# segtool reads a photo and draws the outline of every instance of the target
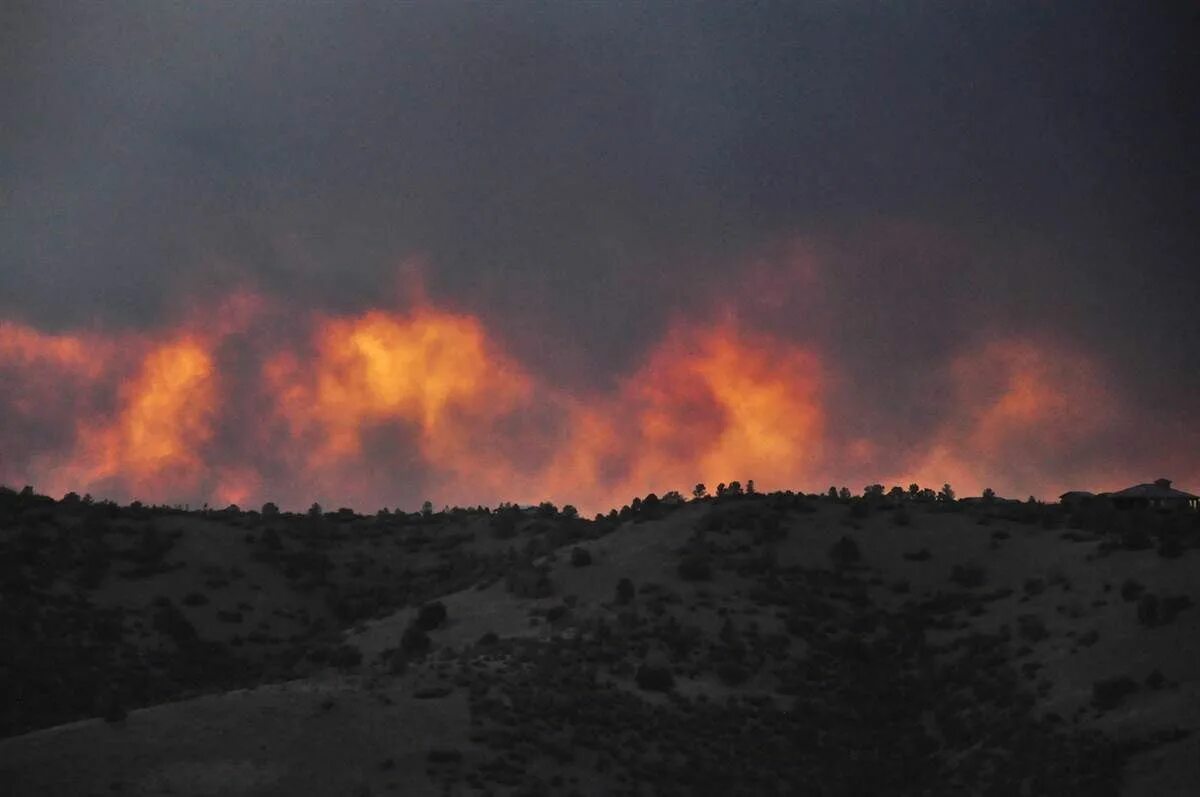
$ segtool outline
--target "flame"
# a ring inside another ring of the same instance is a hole
[[[194,490],[205,467],[201,448],[211,437],[218,396],[215,363],[204,342],[187,336],[152,347],[143,357],[139,371],[119,389],[119,412],[111,419],[85,419],[78,424],[77,445],[69,463],[57,470],[55,483],[88,486],[119,478],[125,481],[134,493],[146,492],[158,494],[178,490],[184,492]]]
[[[906,484],[912,481],[933,486],[948,481],[964,494],[979,494],[992,480],[1003,478],[1021,494],[1052,494],[1066,488],[1060,462],[1054,462],[1056,453],[1073,451],[1113,421],[1119,408],[1096,363],[1084,354],[1061,346],[1025,338],[1007,338],[989,342],[978,350],[955,358],[948,367],[953,394],[950,412],[918,464],[893,482]],[[1085,478],[1079,463],[1075,463],[1076,478]]]
[[[0,435],[7,444],[0,459],[0,481],[27,481],[50,493],[91,491],[122,498],[248,504],[271,500],[299,509],[320,497],[355,501],[360,508],[430,497],[441,503],[570,502],[587,511],[604,510],[650,492],[753,478],[761,489],[819,489],[833,471],[876,482],[880,470],[894,474],[887,483],[952,484],[964,495],[989,486],[1043,492],[1069,475],[1113,475],[1079,466],[1090,440],[1110,426],[1119,409],[1099,364],[1079,351],[1044,339],[999,337],[951,359],[942,370],[948,388],[940,423],[900,450],[834,425],[837,376],[814,346],[771,335],[719,312],[708,325],[679,319],[612,390],[584,393],[553,384],[508,354],[477,317],[436,307],[424,298],[410,310],[312,316],[296,332],[260,298],[242,291],[203,315],[198,309],[176,327],[138,334],[45,333],[11,322],[0,322]]]
[[[614,400],[574,405],[568,447],[548,468],[542,480],[555,494],[585,494],[589,506],[619,505],[634,496],[668,488],[686,490],[699,481],[712,488],[722,481],[757,479],[764,487],[779,486],[809,478],[822,453],[821,365],[815,354],[793,344],[741,331],[730,321],[710,329],[682,325],[673,330],[635,373],[623,381]]]

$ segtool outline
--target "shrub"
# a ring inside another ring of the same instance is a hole
[[[343,644],[332,650],[328,657],[329,664],[340,669],[346,669],[355,667],[361,664],[363,656],[361,651],[357,648],[351,645]]]
[[[119,700],[114,697],[104,700],[105,704],[101,715],[106,723],[119,723],[124,721],[127,717],[127,712]]]
[[[716,669],[716,672],[721,681],[728,686],[737,686],[745,682],[749,677],[749,673],[747,669],[738,663],[731,661],[726,661],[719,664]]]
[[[1145,594],[1139,599],[1137,607],[1137,615],[1139,623],[1151,627],[1158,625],[1160,618],[1160,609],[1159,600],[1157,596],[1153,594]]]
[[[427,653],[431,646],[431,640],[424,630],[414,624],[407,627],[401,638],[400,649],[405,655],[414,656]]]
[[[706,581],[712,579],[712,571],[710,563],[707,558],[701,555],[692,554],[684,557],[678,566],[678,574],[686,581]]]
[[[1121,535],[1121,546],[1127,550],[1145,550],[1153,547],[1153,542],[1151,536],[1145,529],[1138,527],[1138,528],[1126,530]]]
[[[1186,595],[1179,595],[1175,596],[1167,596],[1161,599],[1160,607],[1161,623],[1166,624],[1173,621],[1180,611],[1191,607],[1192,601],[1190,597]]]
[[[1115,708],[1126,697],[1136,692],[1138,687],[1135,681],[1126,675],[1100,681],[1093,684],[1092,695],[1092,702],[1098,709],[1105,710]]]
[[[933,557],[927,548],[923,548],[914,552],[907,552],[903,554],[903,558],[910,561],[926,561]]]
[[[1044,579],[1037,577],[1026,579],[1023,586],[1025,593],[1030,596],[1038,595],[1044,592],[1046,588],[1046,584]]]
[[[640,689],[648,691],[668,691],[674,686],[674,677],[669,667],[652,665],[642,664],[636,674],[636,681]]]
[[[618,583],[616,589],[616,603],[619,605],[627,605],[632,601],[635,595],[635,589],[631,580],[627,578],[622,578]]]
[[[572,566],[577,567],[589,566],[592,562],[592,557],[590,553],[587,549],[577,546],[572,549],[570,562]]]
[[[1154,669],[1147,677],[1145,681],[1146,686],[1153,690],[1160,690],[1166,683],[1166,678],[1160,670]]]
[[[202,593],[196,592],[192,592],[183,598],[182,602],[185,606],[196,607],[205,605],[209,603],[207,596]]]
[[[481,636],[477,644],[483,647],[489,647],[498,644],[499,638],[495,632],[489,631]]]
[[[1048,637],[1049,633],[1043,620],[1038,615],[1027,614],[1018,617],[1019,631],[1022,638],[1032,642],[1038,642]]]
[[[445,606],[442,602],[438,601],[421,606],[414,622],[417,627],[424,631],[432,631],[444,624],[447,618],[447,611]]]
[[[861,553],[855,541],[851,538],[847,536],[842,536],[831,548],[829,554],[834,566],[839,569],[851,566],[861,560]]]
[[[434,764],[448,764],[460,762],[463,757],[461,752],[455,749],[432,749],[427,755],[428,762]]]
[[[964,565],[955,565],[950,576],[951,581],[965,588],[973,588],[981,586],[985,580],[985,572],[982,566],[975,564],[966,564]]]
[[[1158,548],[1158,554],[1165,558],[1176,558],[1181,557],[1184,551],[1182,543],[1179,537],[1175,535],[1168,535],[1161,538]]]
[[[1145,586],[1139,582],[1131,578],[1124,581],[1121,588],[1121,596],[1126,602],[1136,600],[1142,596],[1145,591]]]

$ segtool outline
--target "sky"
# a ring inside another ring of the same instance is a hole
[[[1164,476],[1200,493],[1200,225],[1199,11],[1194,4],[1024,3],[263,3],[5,3],[0,24],[0,483],[172,504],[392,507],[550,500],[600,512],[646,493],[752,478],[764,489],[825,490],[831,484],[954,484],[959,493],[1051,497],[1068,488],[1106,490]]]

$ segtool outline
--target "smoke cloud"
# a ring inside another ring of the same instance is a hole
[[[8,4],[0,31],[0,94],[7,112],[0,145],[0,482],[144,501],[382,506],[551,500],[598,512],[649,492],[752,477],[762,489],[916,482],[1025,497],[1165,477],[1200,487],[1195,402],[1200,393],[1197,179],[1194,11],[928,6],[914,9],[518,4],[514,6],[261,3],[252,6]]]

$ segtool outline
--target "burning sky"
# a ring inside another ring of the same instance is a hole
[[[0,482],[155,501],[383,506],[551,499],[595,510],[626,502],[635,494],[752,477],[765,488],[917,482],[1024,496],[1166,476],[1200,488],[1200,323],[1200,251],[1195,10],[1041,5],[678,4],[133,4],[4,4],[0,17],[0,371]]]
[[[604,389],[557,385],[534,365],[516,359],[478,317],[429,303],[344,314],[309,313],[302,324],[283,324],[294,308],[243,294],[176,326],[120,336],[101,332],[50,335],[7,321],[0,329],[0,366],[9,445],[0,464],[0,481],[34,484],[55,496],[71,490],[160,502],[258,503],[270,499],[298,509],[311,500],[362,507],[413,506],[426,496],[448,504],[556,501],[599,511],[651,492],[753,478],[762,489],[823,489],[827,482],[954,484],[967,493],[987,486],[1046,494],[1076,480],[1132,476],[1134,462],[1105,472],[1114,460],[1093,449],[1121,412],[1101,365],[1079,349],[1029,336],[995,336],[931,365],[926,381],[944,384],[934,425],[895,439],[871,440],[845,408],[887,415],[888,406],[865,407],[835,359],[816,342],[796,341],[756,327],[733,304],[711,310],[704,321],[675,319],[630,370]],[[46,430],[22,438],[17,429]]]

